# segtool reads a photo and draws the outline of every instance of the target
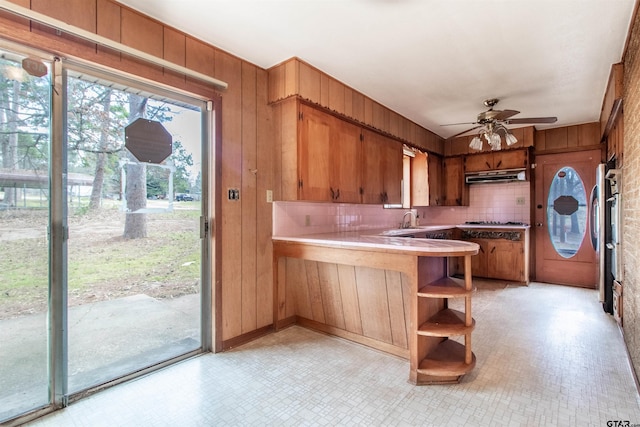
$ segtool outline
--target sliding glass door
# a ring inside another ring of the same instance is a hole
[[[49,175],[50,157],[49,153],[50,89],[50,64],[36,61],[42,68],[38,76],[29,74],[22,65],[27,56],[0,49],[0,421],[21,412],[48,404],[47,343],[48,256],[47,231],[49,223]]]
[[[208,249],[206,237],[209,117],[205,101],[79,64],[69,66],[58,60],[48,63],[0,49],[0,272],[0,423],[40,408],[46,411],[99,388],[151,370],[209,348],[210,311],[203,301],[210,301]]]
[[[201,264],[200,218],[202,214],[201,195],[201,107],[143,91],[87,73],[69,71],[67,82],[67,188],[69,236],[68,251],[69,392],[74,393],[200,348],[200,282]],[[148,161],[155,151],[160,153],[152,162]]]

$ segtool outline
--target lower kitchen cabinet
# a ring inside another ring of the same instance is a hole
[[[498,279],[518,281],[526,281],[524,274],[524,266],[525,262],[524,257],[524,248],[522,242],[518,242],[499,240],[489,240],[487,243],[487,254],[486,259],[487,263],[486,270],[486,277],[490,277]]]
[[[460,239],[466,241],[477,243],[480,247],[478,254],[472,257],[472,275],[476,277],[523,282],[528,282],[529,278],[529,234],[528,230],[506,231],[466,229],[462,231]],[[459,275],[463,274],[461,258],[451,258],[449,267],[451,274]]]

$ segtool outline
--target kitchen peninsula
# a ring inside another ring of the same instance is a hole
[[[471,298],[473,291],[471,272],[471,257],[479,252],[477,243],[449,240],[391,237],[370,230],[289,237],[273,237],[274,259],[274,314],[276,329],[295,324],[338,336],[408,359],[410,363],[409,381],[415,385],[456,382],[475,367],[475,357],[471,348],[471,333],[475,325],[471,312]],[[464,279],[449,278],[447,264],[448,257],[464,257]],[[452,298],[464,298],[464,312],[450,309],[447,301]],[[464,337],[464,345],[449,338]],[[441,227],[424,227],[431,232]]]

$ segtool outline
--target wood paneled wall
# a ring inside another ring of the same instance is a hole
[[[157,66],[150,65],[86,41],[6,13],[0,13],[0,37],[63,56],[80,58],[190,92],[211,99],[222,100],[220,179],[213,187],[225,193],[228,188],[240,189],[240,201],[228,201],[223,198],[220,205],[221,218],[217,218],[216,237],[221,248],[221,271],[217,271],[214,292],[217,296],[215,345],[218,350],[241,341],[242,337],[268,327],[273,323],[272,256],[272,205],[266,202],[266,190],[273,188],[274,180],[271,109],[268,103],[268,78],[267,71],[110,0],[12,0],[17,4],[180,65],[227,82],[230,88],[219,94],[209,85]]]
[[[297,96],[312,103],[380,132],[401,140],[417,148],[443,155],[443,139],[437,135],[418,125],[388,108],[337,80],[298,58],[292,58],[269,69],[269,102],[274,103],[293,96]]]
[[[544,153],[583,150],[598,148],[604,148],[604,144],[600,144],[600,122],[595,122],[579,125],[562,127],[538,131],[535,134],[535,153],[540,154]]]

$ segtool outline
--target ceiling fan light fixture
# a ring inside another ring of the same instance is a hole
[[[508,130],[505,134],[505,140],[508,146],[510,146],[518,142],[517,138],[511,133],[509,133]]]
[[[471,149],[479,151],[482,150],[483,144],[483,143],[479,136],[475,136],[471,141],[469,145],[469,146]]]
[[[496,151],[501,149],[501,139],[498,133],[492,133],[490,136],[489,146],[490,145],[492,150]]]

